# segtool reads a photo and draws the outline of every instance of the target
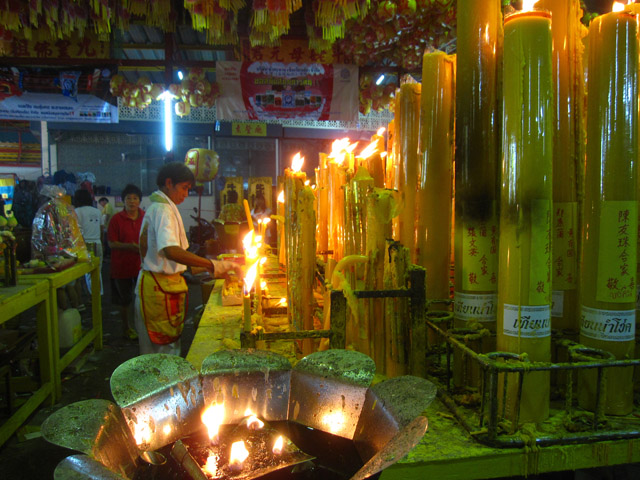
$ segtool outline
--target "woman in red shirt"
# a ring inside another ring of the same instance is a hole
[[[129,319],[132,319],[133,294],[141,263],[139,248],[139,235],[144,213],[139,207],[142,195],[141,191],[136,185],[129,184],[121,191],[125,206],[123,210],[113,215],[109,223],[107,233],[108,243],[111,250],[111,280],[112,304],[119,306],[121,314],[123,337],[133,340],[137,338],[136,331],[130,327]]]

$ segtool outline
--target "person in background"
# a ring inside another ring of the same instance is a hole
[[[187,251],[188,243],[182,219],[177,206],[184,201],[195,181],[192,171],[183,163],[173,162],[164,165],[158,173],[156,183],[159,188],[150,197],[151,204],[145,214],[140,235],[140,249],[142,260],[142,269],[138,277],[135,302],[135,323],[139,338],[140,354],[163,353],[180,355],[180,339],[185,319],[188,288],[182,274],[189,267],[200,267],[206,269],[215,277],[226,277],[231,270],[235,271],[237,275],[242,276],[242,269],[235,262],[211,260]]]
[[[101,270],[102,257],[101,228],[101,214],[99,210],[93,206],[93,202],[90,191],[83,189],[77,189],[74,195],[74,204],[79,226],[88,250],[100,259],[100,272]],[[82,280],[76,283],[76,289],[80,299],[82,292]],[[86,273],[85,278],[90,290],[91,284],[90,275]],[[102,285],[100,285],[100,292],[103,293]]]
[[[139,236],[142,223],[145,212],[139,207],[142,196],[141,190],[135,185],[127,184],[121,193],[124,201],[124,209],[114,215],[108,225],[107,233],[108,243],[111,250],[110,275],[112,298],[112,304],[117,305],[120,311],[123,338],[134,340],[138,338],[136,331],[129,324],[132,319],[133,294],[141,263],[139,248]]]
[[[108,241],[107,234],[108,227],[110,220],[114,214],[114,210],[107,197],[101,197],[98,201],[102,215],[102,229],[104,240],[104,257],[110,257],[110,249]]]

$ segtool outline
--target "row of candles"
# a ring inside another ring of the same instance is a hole
[[[280,254],[287,264],[290,323],[299,329],[312,329],[313,289],[316,253],[327,259],[327,283],[340,260],[353,255],[376,256],[391,235],[410,250],[411,260],[428,268],[427,297],[431,302],[448,298],[452,192],[450,181],[454,138],[453,105],[455,98],[455,316],[457,326],[479,325],[497,333],[497,345],[488,348],[527,354],[531,361],[551,361],[550,343],[551,325],[580,331],[580,343],[610,351],[618,358],[632,358],[634,346],[637,250],[638,22],[635,5],[595,18],[585,39],[578,0],[539,2],[546,10],[519,11],[503,19],[500,1],[481,2],[458,0],[458,62],[438,51],[424,55],[422,83],[404,82],[396,98],[396,118],[389,127],[389,156],[381,132],[358,157],[346,139],[335,143],[332,153],[320,156],[315,192],[306,179],[299,156],[285,173],[283,202],[278,206],[285,228]],[[543,420],[548,414],[549,374],[539,373],[526,378],[519,412],[509,412],[522,422]],[[631,406],[631,369],[609,377],[607,413],[629,413]],[[579,403],[587,408],[594,404],[592,380],[584,376]],[[582,172],[585,134],[592,140],[587,145],[582,214],[577,200],[582,191]],[[370,327],[359,349],[375,356]],[[584,40],[588,42],[589,68],[582,71],[582,53]],[[589,87],[587,127],[583,124],[586,75]],[[371,281],[379,289],[382,276]],[[386,206],[376,211],[376,201]]]
[[[637,201],[638,119],[638,6],[618,4],[613,12],[594,18],[587,32],[580,22],[582,13],[578,0],[525,2],[525,10],[502,18],[500,1],[478,2],[458,0],[455,210],[455,310],[457,326],[480,325],[497,333],[497,350],[526,354],[531,361],[551,362],[551,327],[579,331],[579,343],[611,352],[619,359],[634,358],[635,338],[638,205]],[[548,416],[550,383],[548,371],[525,375],[518,412],[516,401],[507,401],[507,415],[522,422],[540,422]],[[611,372],[607,379],[605,413],[626,414],[632,410],[632,367]],[[595,408],[596,372],[580,374],[578,398],[582,408]],[[517,381],[507,387],[510,400],[516,399]],[[584,44],[588,55],[588,67],[582,68]],[[547,10],[531,10],[534,3]]]

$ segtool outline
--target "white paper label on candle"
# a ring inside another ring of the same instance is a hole
[[[550,305],[524,306],[505,304],[504,309],[503,334],[508,336],[526,338],[542,338],[551,336],[551,312]]]
[[[581,334],[589,338],[606,341],[633,341],[635,338],[635,310],[603,310],[582,306],[581,311]]]
[[[466,321],[493,322],[496,320],[497,294],[466,294],[455,291],[454,302],[454,313],[455,319]]]
[[[562,317],[563,315],[564,291],[565,290],[552,290],[552,296],[551,313],[552,317]]]

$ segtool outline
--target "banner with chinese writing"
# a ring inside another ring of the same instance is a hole
[[[221,89],[221,97],[216,101],[217,115],[219,120],[256,120],[295,119],[315,121],[356,121],[358,112],[358,68],[352,65],[309,64],[256,62],[235,62],[221,61],[216,63],[216,79]]]
[[[331,49],[318,52],[309,48],[309,42],[305,39],[281,39],[278,46],[264,46],[260,45],[252,46],[248,38],[240,42],[241,56],[242,61],[254,62],[257,61],[295,63],[313,63],[330,64],[337,60]]]
[[[34,59],[33,63],[37,65],[36,58],[58,58],[62,59],[73,58],[83,58],[106,59],[111,57],[109,41],[101,41],[96,33],[87,28],[81,37],[76,33],[68,37],[61,39],[51,39],[47,36],[42,35],[38,35],[38,31],[34,32],[33,38],[26,38],[18,32],[13,35],[9,49],[8,55],[12,57],[26,57]]]
[[[4,98],[0,97],[0,119],[15,120],[55,121],[64,122],[100,123],[118,123],[118,107],[92,95],[80,94],[73,98],[59,94],[37,93],[25,92],[18,95],[14,95]]]

